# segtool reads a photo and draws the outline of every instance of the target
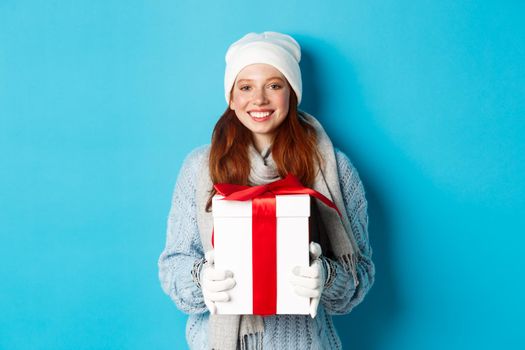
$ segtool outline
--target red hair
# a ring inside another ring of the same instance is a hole
[[[317,148],[317,137],[314,127],[298,116],[297,99],[295,92],[291,89],[288,115],[277,129],[272,146],[272,156],[280,176],[284,177],[289,173],[295,175],[306,187],[312,187],[315,179],[316,164],[320,166],[321,158]],[[241,123],[232,109],[228,107],[216,124],[213,131],[209,159],[209,167],[212,183],[228,183],[244,185],[248,185],[248,179],[250,172],[250,160],[248,154],[248,146],[253,142],[251,131]],[[212,197],[217,193],[212,187],[205,211],[210,211]]]

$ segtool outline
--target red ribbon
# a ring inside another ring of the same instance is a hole
[[[241,201],[252,200],[252,237],[253,301],[253,315],[276,315],[277,297],[277,256],[276,241],[277,237],[276,228],[277,221],[276,216],[276,195],[301,194],[307,194],[318,199],[331,208],[335,209],[340,216],[341,214],[335,204],[322,194],[312,189],[303,186],[295,176],[288,174],[285,178],[268,184],[251,187],[247,186],[223,183],[213,185],[219,195],[224,196],[223,200],[234,200]],[[212,231],[212,244],[213,246],[214,235]]]

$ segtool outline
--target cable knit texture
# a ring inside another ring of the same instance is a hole
[[[331,261],[336,268],[335,279],[329,287],[324,289],[316,318],[312,319],[309,315],[277,315],[264,317],[263,349],[343,349],[330,315],[347,314],[362,301],[374,282],[375,269],[372,260],[372,250],[369,243],[367,205],[363,185],[355,168],[347,156],[336,148],[336,159],[343,199],[351,225],[361,252],[357,267],[359,283],[356,289],[351,275],[336,261]],[[205,156],[209,144],[195,149],[185,158],[174,188],[167,226],[166,245],[158,260],[159,278],[164,291],[182,312],[189,314],[186,327],[186,337],[190,349],[203,350],[208,349],[207,336],[209,313],[204,303],[202,292],[193,279],[191,271],[196,260],[204,256],[197,225],[196,212],[195,190],[197,175],[201,162],[206,161]],[[247,349],[255,349],[255,338],[246,340]]]

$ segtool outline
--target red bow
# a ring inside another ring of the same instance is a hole
[[[319,199],[328,206],[336,210],[341,217],[341,214],[335,204],[322,194],[312,189],[303,186],[301,182],[292,174],[288,174],[285,178],[265,185],[260,185],[251,187],[247,186],[224,183],[216,184],[214,186],[218,194],[225,196],[223,200],[234,200],[243,201],[253,199],[262,195],[263,194],[284,195],[289,194],[308,194]]]

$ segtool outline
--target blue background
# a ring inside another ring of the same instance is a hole
[[[525,216],[525,51],[524,3],[519,1],[324,1],[204,2],[186,1],[2,1],[0,7],[0,349],[185,349],[185,317],[162,291],[157,278],[157,258],[163,248],[172,188],[184,156],[194,147],[209,142],[212,127],[226,107],[223,95],[224,56],[228,45],[250,31],[282,31],[295,37],[302,46],[304,87],[302,108],[322,121],[335,144],[351,157],[364,182],[369,202],[370,236],[377,270],[376,283],[363,303],[349,315],[335,318],[346,349],[454,349],[525,348],[525,280],[523,255]]]

